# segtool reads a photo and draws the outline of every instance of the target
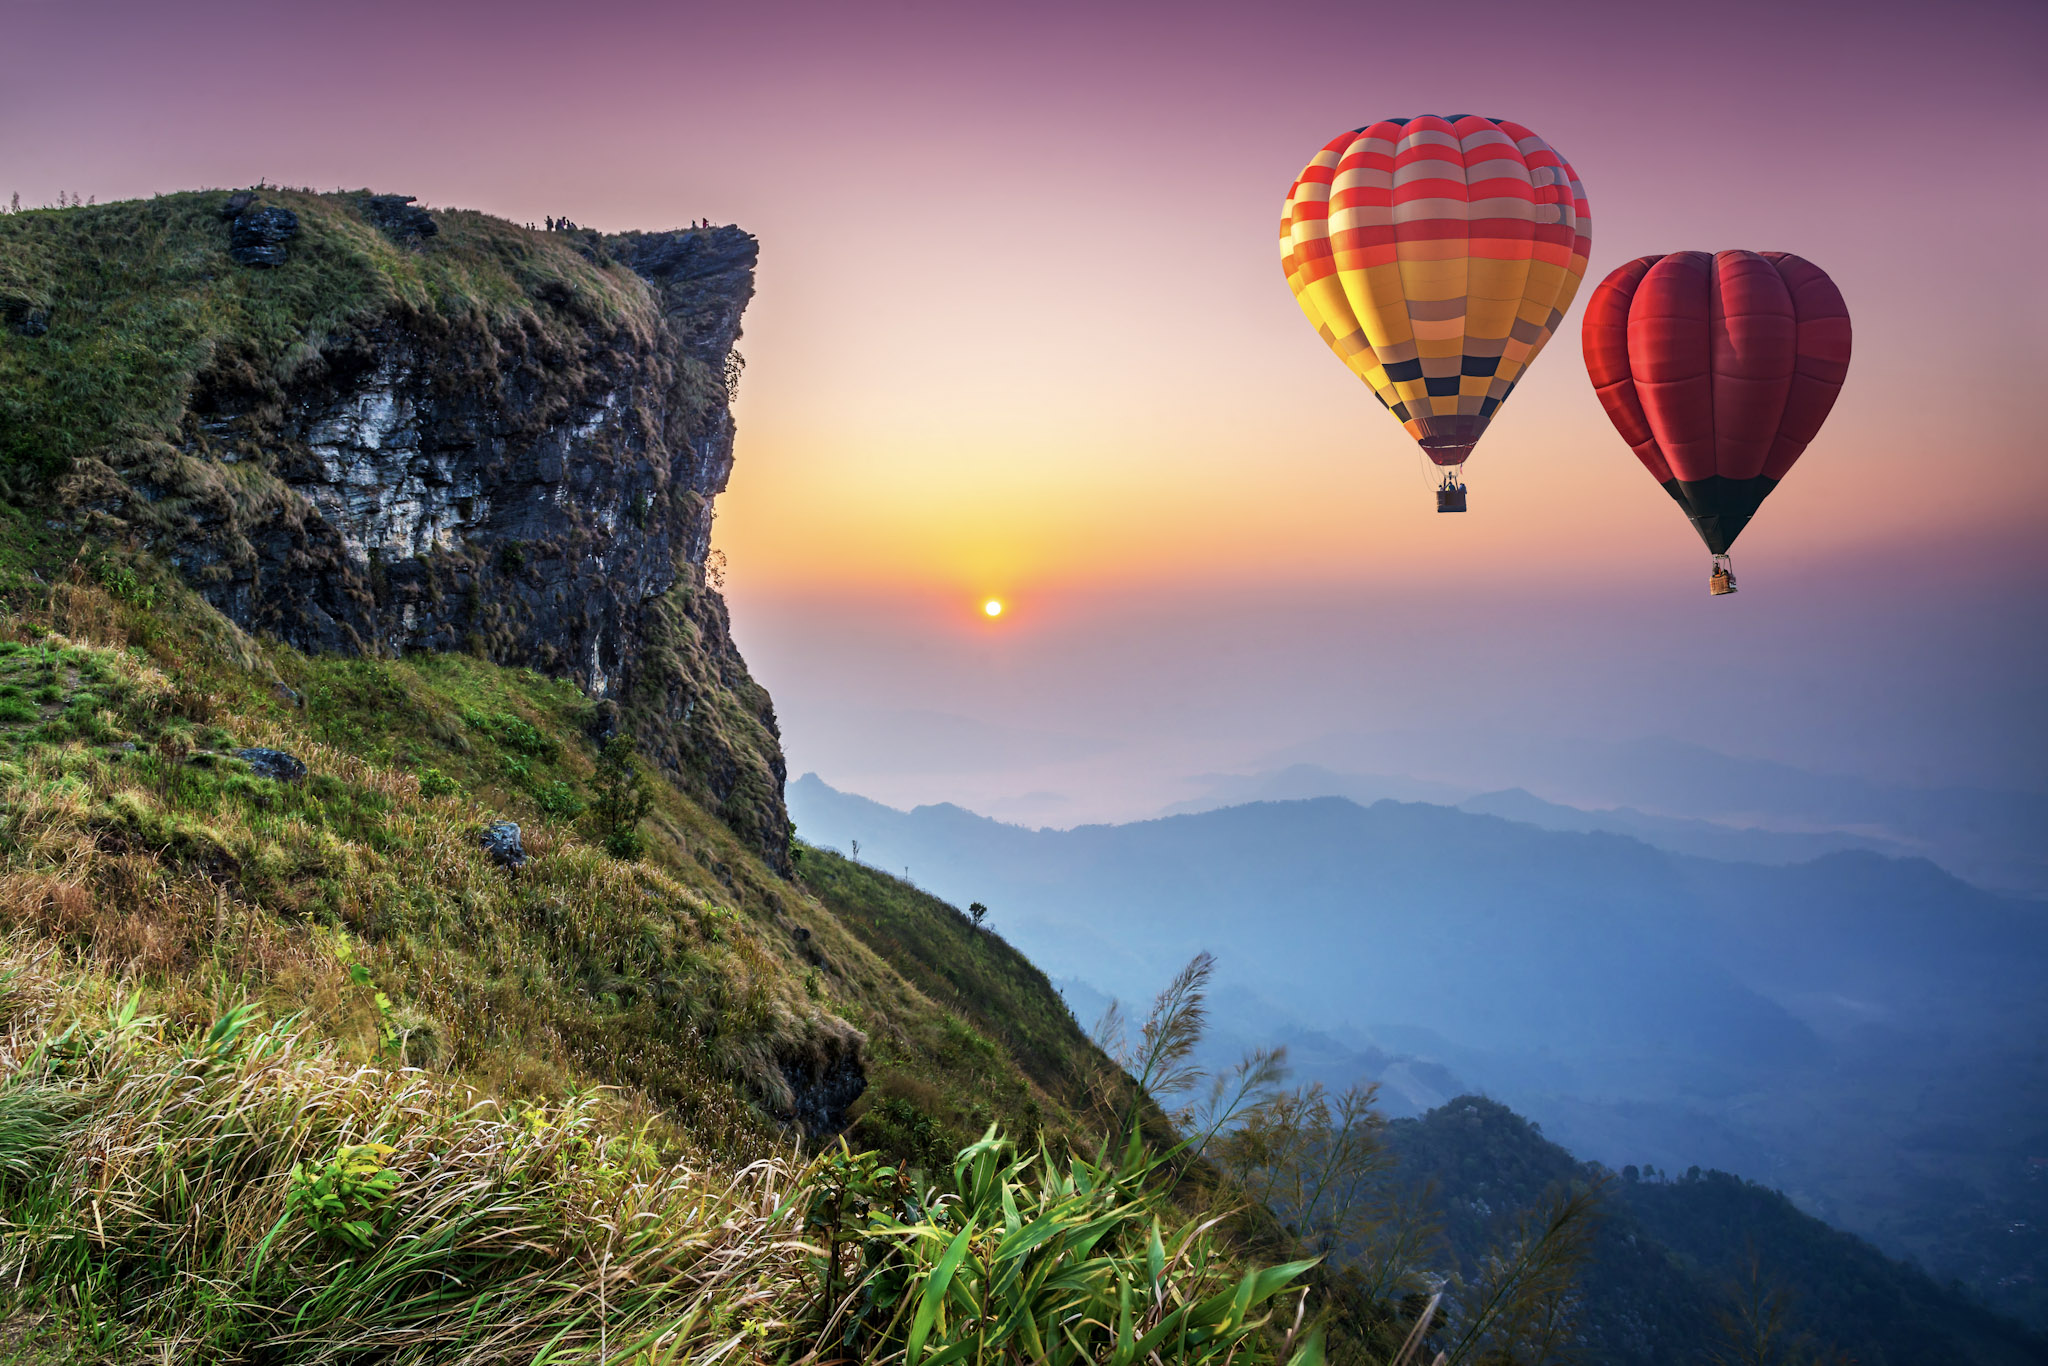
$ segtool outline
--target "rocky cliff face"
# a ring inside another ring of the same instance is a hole
[[[752,294],[757,242],[736,228],[606,236],[573,228],[537,233],[476,215],[442,215],[448,230],[390,240],[368,197],[285,195],[303,227],[277,266],[257,272],[222,262],[222,283],[261,301],[344,268],[376,273],[340,324],[309,324],[290,355],[267,354],[259,339],[223,335],[191,378],[174,433],[81,462],[70,483],[74,503],[110,528],[137,532],[233,621],[304,649],[392,654],[463,649],[572,678],[600,703],[594,726],[631,725],[643,749],[781,865],[787,865],[782,760],[772,707],[733,646],[723,603],[705,575],[714,503],[732,468],[734,429],[730,408],[742,314]],[[415,275],[441,287],[413,289]]]

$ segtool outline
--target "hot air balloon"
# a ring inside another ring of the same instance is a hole
[[[1470,115],[1385,120],[1343,134],[1327,143],[1296,179],[1287,198],[1281,231],[1283,266],[1297,303],[1325,342],[1372,390],[1442,471],[1437,511],[1463,513],[1467,504],[1461,469],[1493,417],[1568,310],[1586,269],[1591,219],[1585,193],[1570,165],[1535,133],[1516,123]]]
[[[1712,594],[1736,591],[1728,553],[1736,538],[1816,435],[1844,383],[1851,352],[1851,323],[1841,293],[1823,270],[1798,256],[1779,252],[1722,251],[1640,257],[1611,273],[1593,293],[1584,318],[1583,341],[1588,374],[1611,420],[1646,468],[1687,513],[1713,557]]]

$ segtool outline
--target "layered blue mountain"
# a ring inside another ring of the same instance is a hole
[[[955,901],[987,903],[993,925],[1063,984],[1080,1015],[1105,996],[1141,1002],[1197,950],[1219,957],[1215,1037],[1229,1047],[1286,1042],[1303,1074],[1335,1084],[1377,1078],[1394,1113],[1418,1113],[1469,1087],[1509,1103],[1582,1158],[1663,1168],[1716,1167],[1782,1190],[1803,1208],[1973,1286],[1986,1300],[2038,1322],[2048,1320],[2048,992],[2048,907],[1971,887],[1928,862],[1850,850],[1781,866],[1700,859],[1607,831],[1567,832],[1439,805],[1335,798],[1255,803],[1125,825],[1030,831],[945,805],[898,812],[805,778],[789,787],[791,811],[805,839],[845,850]]]
[[[1482,795],[1521,786],[1555,807],[1577,810],[1565,828],[1621,828],[1663,848],[1688,835],[1809,836],[1828,848],[1857,848],[1924,856],[1977,886],[2048,897],[2048,792],[1960,786],[1917,786],[1815,771],[1772,760],[1738,757],[1661,736],[1617,742],[1547,739],[1474,728],[1465,730],[1330,735],[1271,754],[1263,773],[1212,777],[1209,792],[1183,809],[1335,794],[1368,803],[1384,797],[1479,806]],[[1713,857],[1782,861],[1775,855],[1724,847],[1683,849]],[[1513,816],[1531,820],[1527,805]]]

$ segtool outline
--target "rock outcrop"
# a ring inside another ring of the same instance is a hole
[[[853,1104],[865,1093],[868,1085],[864,1055],[865,1038],[857,1031],[835,1018],[820,1023],[801,1047],[793,1047],[776,1060],[781,1080],[788,1091],[785,1098],[776,1087],[768,1098],[769,1107],[783,1122],[798,1125],[811,1140],[829,1139],[847,1129]]]
[[[384,195],[365,196],[359,203],[362,214],[394,241],[415,244],[438,233],[438,224],[429,212],[415,206],[416,196]]]
[[[260,262],[282,283],[305,271],[308,290],[339,277],[352,294],[306,305],[295,352],[267,336],[226,336],[193,378],[175,440],[130,443],[73,466],[69,497],[90,524],[149,544],[235,623],[307,650],[382,654],[465,650],[571,678],[633,730],[643,751],[788,871],[784,769],[772,707],[733,646],[722,601],[704,574],[715,500],[733,467],[731,400],[742,314],[752,294],[757,242],[737,227],[607,236],[585,230],[540,233],[474,214],[416,209],[405,196],[265,194],[266,208],[240,205],[216,250],[276,252]],[[210,200],[203,222],[219,224],[219,200]]]
[[[298,233],[298,220],[294,213],[286,209],[271,207],[240,212],[231,222],[229,258],[241,265],[262,268],[283,266],[290,257],[286,245]]]

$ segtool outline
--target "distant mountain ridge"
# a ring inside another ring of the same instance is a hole
[[[1254,775],[1208,775],[1209,795],[1170,804],[1156,814],[1161,817],[1199,813],[1253,802],[1342,797],[1365,806],[1384,800],[1441,805],[1561,831],[1623,834],[1668,851],[1727,861],[1779,864],[1808,861],[1834,851],[1859,850],[1895,857],[1918,857],[1921,851],[1901,841],[1838,830],[1775,830],[1688,817],[1657,815],[1626,806],[1586,809],[1546,800],[1519,786],[1475,793],[1467,786],[1382,774],[1343,773],[1315,764],[1300,763]]]
[[[1906,786],[1848,774],[1814,772],[1774,760],[1739,757],[1665,736],[1623,741],[1556,740],[1474,731],[1452,735],[1399,733],[1332,735],[1274,752],[1254,777],[1212,779],[1212,793],[1232,804],[1261,799],[1344,795],[1367,803],[1384,797],[1458,803],[1487,792],[1522,786],[1540,799],[1591,813],[1626,807],[1642,817],[1702,821],[1718,826],[1778,833],[1853,835],[1933,859],[1974,885],[2048,898],[2048,849],[2038,836],[2048,825],[2048,792],[1956,786]],[[1631,831],[1668,848],[1646,825]]]

